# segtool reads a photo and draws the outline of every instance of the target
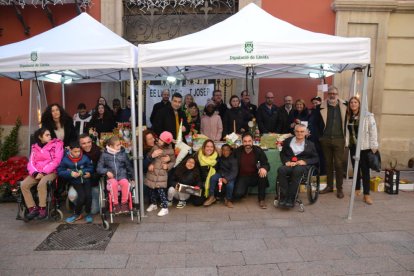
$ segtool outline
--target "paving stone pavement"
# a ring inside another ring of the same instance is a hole
[[[414,192],[402,192],[398,195],[390,195],[383,193],[372,193],[375,205],[369,206],[362,202],[362,197],[356,198],[352,220],[347,219],[350,190],[350,182],[346,181],[346,197],[340,201],[334,194],[321,195],[315,205],[305,205],[305,213],[300,213],[297,209],[286,211],[272,207],[273,195],[267,195],[268,210],[258,209],[256,197],[252,195],[240,202],[235,202],[235,208],[229,209],[219,202],[208,208],[188,206],[183,209],[170,208],[170,214],[159,219],[155,212],[148,214],[140,225],[125,218],[116,218],[120,224],[105,251],[46,251],[38,252],[34,250],[59,224],[50,222],[36,222],[26,223],[15,220],[16,203],[0,203],[0,275],[188,275],[373,275],[414,275]],[[100,222],[97,216],[95,222]]]

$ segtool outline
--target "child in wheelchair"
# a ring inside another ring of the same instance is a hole
[[[82,219],[82,208],[85,207],[86,216],[85,219],[87,223],[93,223],[93,218],[90,213],[91,209],[92,196],[91,195],[91,186],[90,179],[94,169],[91,160],[87,156],[83,154],[78,142],[72,142],[69,147],[69,149],[64,156],[58,168],[58,176],[66,180],[77,192],[77,196],[73,215],[66,219],[66,223],[72,223],[78,220]]]
[[[122,148],[119,138],[113,135],[106,143],[106,147],[98,162],[97,169],[97,173],[107,177],[107,189],[112,196],[113,208],[113,213],[122,213],[130,211],[128,202],[129,196],[129,184],[128,179],[133,179],[133,171],[132,164],[124,148]],[[121,189],[121,204],[119,204],[118,193],[118,184]]]
[[[159,139],[148,155],[150,156],[157,155],[148,167],[148,171],[145,178],[144,183],[150,188],[149,190],[151,205],[147,208],[147,212],[157,210],[157,197],[160,197],[162,209],[158,212],[157,216],[164,216],[168,214],[168,201],[164,191],[167,187],[168,171],[172,169],[175,163],[175,156],[174,151],[171,144],[173,140],[173,137],[171,133],[167,131],[163,131],[160,135]]]
[[[35,218],[39,219],[43,219],[48,216],[46,206],[47,208],[47,190],[48,182],[53,181],[56,177],[56,170],[63,156],[63,142],[58,139],[51,139],[51,135],[49,130],[43,127],[37,130],[34,134],[35,141],[36,143],[32,145],[30,158],[27,167],[29,174],[23,181],[21,184],[21,190],[28,212],[26,218],[30,220]],[[37,184],[38,198],[39,202],[37,207],[32,195],[31,188]]]

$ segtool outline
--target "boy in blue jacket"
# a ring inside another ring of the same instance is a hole
[[[80,146],[78,142],[70,143],[69,150],[65,154],[58,168],[58,175],[69,182],[77,192],[77,196],[74,213],[72,216],[66,219],[66,223],[72,223],[82,218],[82,209],[84,205],[86,214],[85,219],[87,223],[93,223],[93,218],[90,213],[92,200],[90,179],[94,169],[92,161],[87,156],[82,153]]]
[[[226,192],[225,201],[225,205],[229,208],[233,208],[232,198],[233,194],[234,184],[236,180],[238,172],[238,163],[232,154],[232,148],[228,144],[224,144],[221,148],[221,156],[218,161],[217,173],[211,176],[210,180],[209,197],[204,203],[203,205],[207,207],[216,201],[214,194],[217,185],[219,188],[219,192],[221,192],[222,184]]]

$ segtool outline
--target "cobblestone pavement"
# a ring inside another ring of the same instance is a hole
[[[59,224],[48,222],[38,222],[26,223],[15,220],[16,203],[0,204],[0,275],[223,275],[410,275],[414,275],[414,192],[402,192],[398,195],[390,195],[383,193],[373,193],[374,206],[367,206],[362,201],[362,197],[356,198],[352,220],[347,220],[350,186],[348,181],[345,199],[339,200],[333,194],[321,195],[316,205],[306,205],[304,214],[295,209],[287,211],[276,209],[272,206],[273,195],[267,195],[268,210],[258,209],[255,195],[250,196],[240,202],[235,202],[235,208],[229,209],[219,203],[208,208],[187,206],[183,209],[170,208],[170,214],[162,218],[156,217],[156,212],[149,214],[139,226],[125,218],[118,220],[120,224],[105,251],[47,251],[39,252],[33,251]]]

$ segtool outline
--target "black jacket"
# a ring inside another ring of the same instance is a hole
[[[64,140],[63,138],[64,147],[69,146],[70,144],[78,139],[78,136],[75,128],[73,122],[72,118],[71,118],[67,120],[63,127],[64,129]],[[51,137],[52,139],[57,137],[54,131],[54,125],[46,125],[45,123],[44,127],[45,127],[50,131]]]
[[[198,167],[193,168],[195,169],[190,170],[186,169],[179,170],[177,168],[173,175],[172,179],[174,187],[177,183],[179,183],[192,186],[198,186],[200,187],[204,185],[201,182],[201,180]]]
[[[176,124],[174,111],[171,105],[166,105],[157,112],[152,127],[155,133],[159,136],[163,131],[167,131],[171,133],[172,134],[174,139],[178,138],[177,137]],[[185,113],[180,109],[179,108],[178,113],[179,120],[183,119],[183,127],[184,125],[186,130],[187,131],[183,132],[183,138],[190,130]]]
[[[96,131],[99,135],[99,138],[102,132],[112,132],[116,125],[116,124],[115,120],[113,116],[109,116],[106,118],[93,118],[90,123],[89,126],[96,129]]]
[[[253,150],[255,157],[255,163],[260,162],[260,168],[264,168],[268,173],[270,170],[270,165],[268,162],[268,161],[267,157],[265,153],[260,147],[256,146],[253,145]],[[241,162],[241,157],[242,153],[244,150],[244,146],[241,146],[234,150],[233,154],[237,161],[238,165],[238,170],[239,172],[242,165]]]
[[[288,113],[285,108],[285,106],[281,106],[278,110],[277,119],[277,133],[285,134],[286,133],[290,133],[290,129],[289,118],[290,114],[293,113],[294,109],[292,108],[290,112]]]
[[[223,157],[225,156],[220,157],[218,161],[217,172],[219,174],[228,181],[235,181],[237,177],[238,171],[238,160],[232,155],[231,155],[227,158]]]
[[[276,133],[277,131],[277,113],[278,109],[274,104],[270,110],[266,105],[266,103],[262,103],[257,110],[257,115],[256,120],[261,134],[268,133]]]
[[[317,165],[319,162],[319,158],[314,143],[310,141],[305,139],[305,144],[304,151],[298,155],[296,156],[298,160],[302,160],[306,162],[308,166],[309,165]],[[284,164],[289,161],[292,161],[292,157],[294,157],[295,156],[291,147],[290,148],[290,143],[294,137],[290,137],[283,142],[283,147],[281,153],[280,151],[280,156],[282,164]]]
[[[89,152],[83,151],[83,154],[87,156],[92,162],[94,167],[94,172],[93,170],[92,176],[90,180],[91,182],[91,186],[97,186],[99,183],[100,176],[96,171],[97,164],[101,155],[102,152],[100,148],[94,143],[92,143],[92,147],[90,151]]]
[[[251,115],[249,119],[256,118],[257,108],[257,106],[251,103],[248,103],[247,105],[243,102],[241,102],[241,108]]]
[[[236,123],[236,133],[242,133],[241,129],[243,128],[246,132],[248,129],[249,114],[246,111],[239,107],[236,108],[232,108],[227,110],[224,116],[223,127],[223,137],[228,134],[232,133],[234,130],[234,120]]]
[[[157,103],[153,106],[153,108],[152,112],[150,116],[150,121],[153,128],[154,126],[154,121],[157,114],[159,110],[165,107],[166,106],[171,106],[171,105],[170,101],[169,101],[165,103],[162,101],[161,101]]]
[[[294,124],[297,118],[300,121],[304,121],[308,122],[308,126],[310,122],[309,121],[311,114],[310,109],[309,111],[306,107],[302,112],[299,113],[297,110],[293,110],[293,112],[290,112],[289,117],[289,125],[291,126],[293,122]],[[294,128],[290,127],[291,133],[293,133]]]

